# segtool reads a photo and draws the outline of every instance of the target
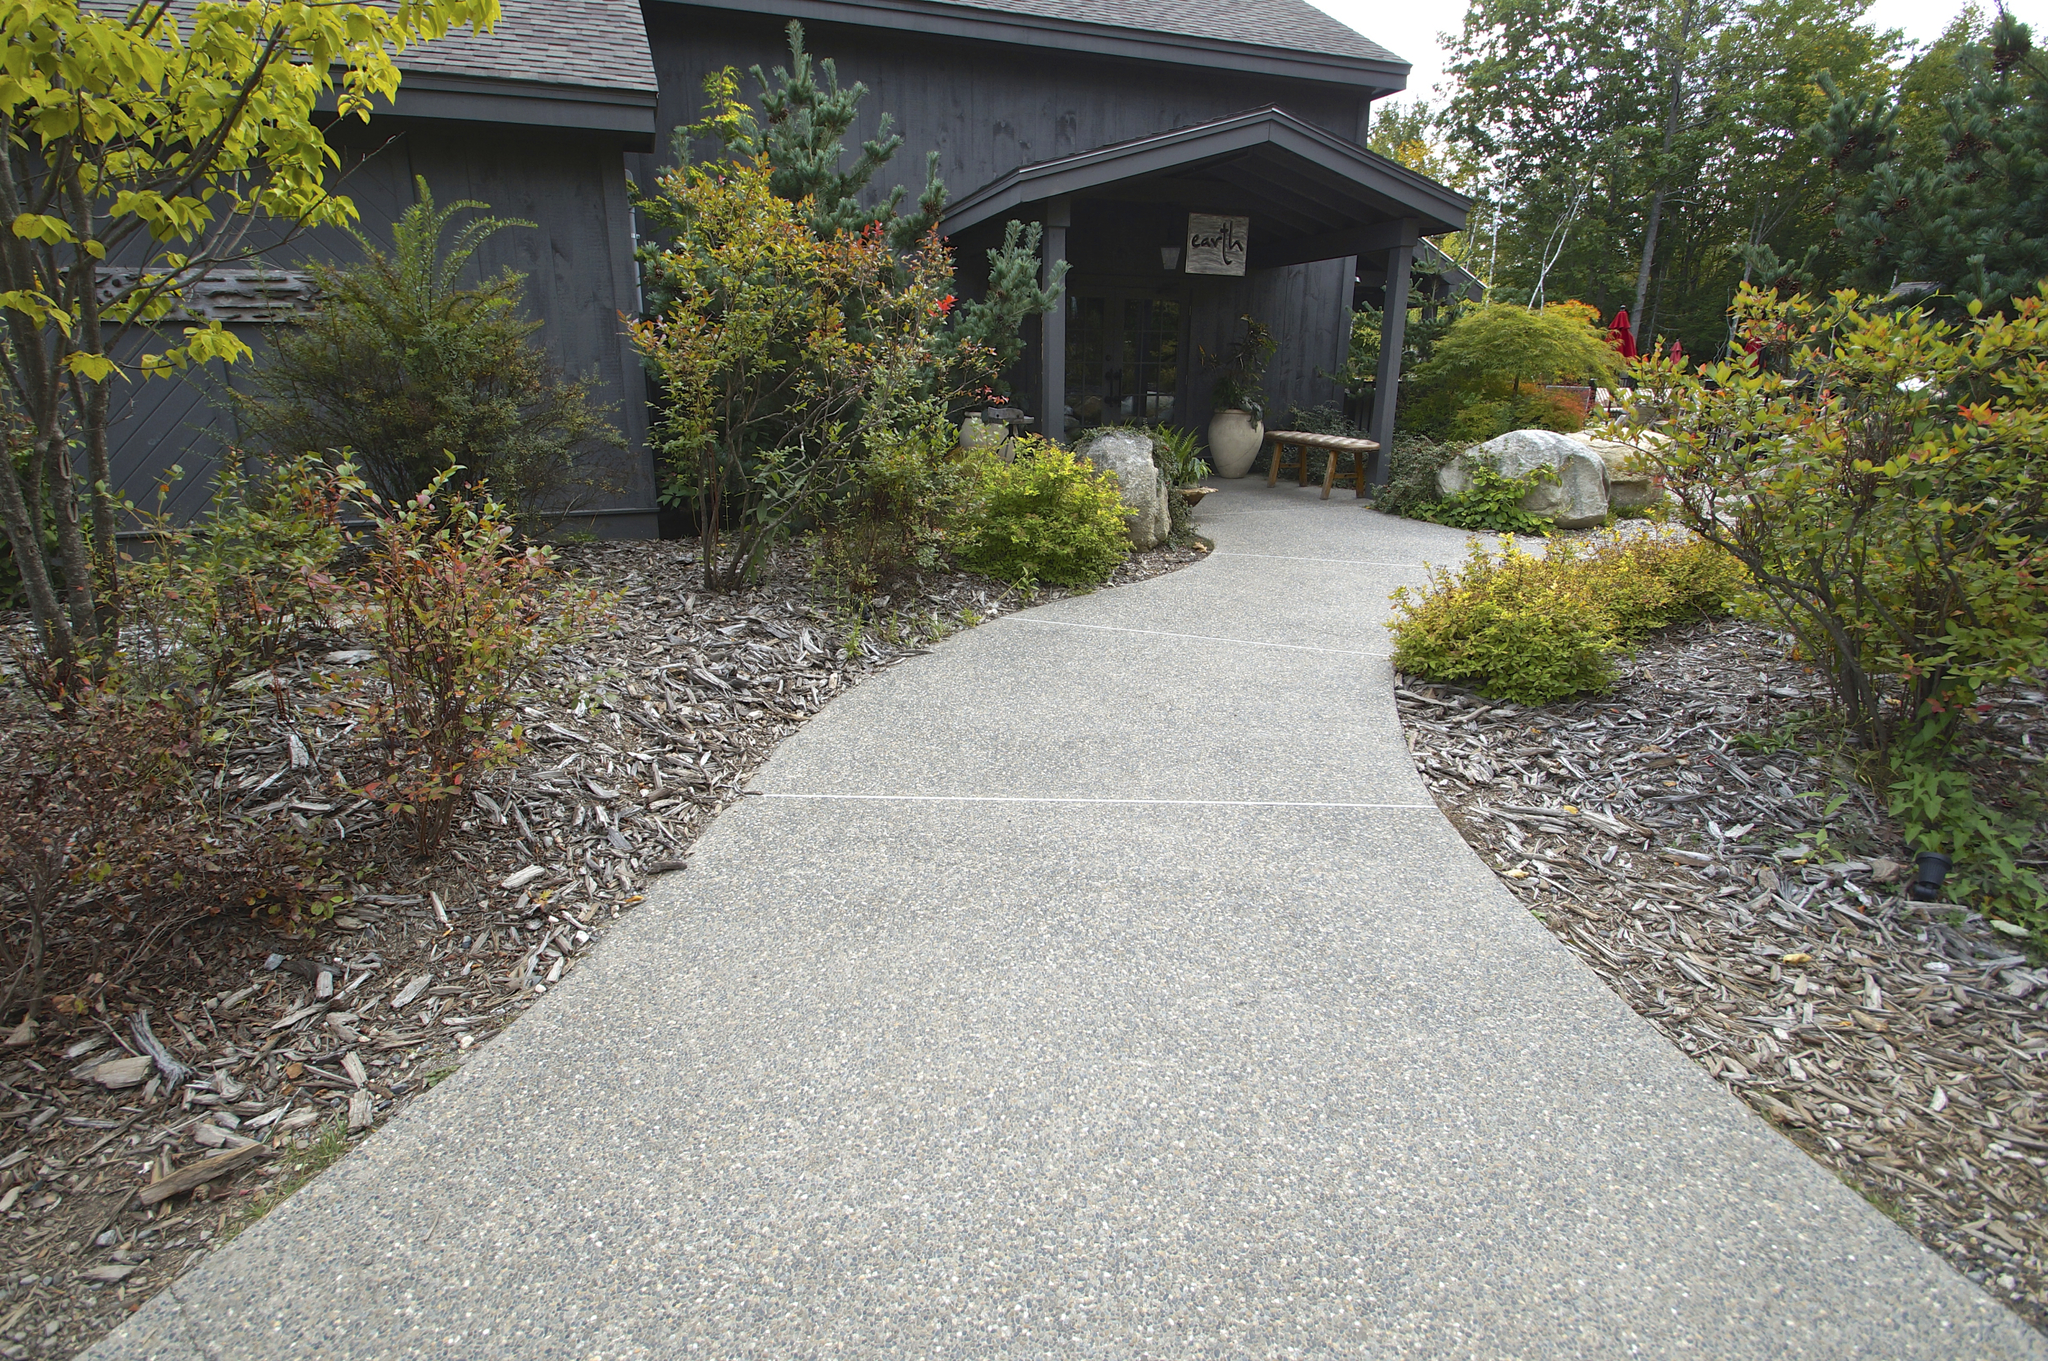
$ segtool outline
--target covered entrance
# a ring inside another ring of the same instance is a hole
[[[1370,435],[1390,444],[1412,256],[1420,239],[1463,227],[1469,202],[1464,196],[1276,107],[1268,109],[1018,168],[954,203],[942,225],[968,258],[972,246],[1012,219],[1043,222],[1046,269],[1063,260],[1069,264],[1064,307],[1046,317],[1026,356],[1018,395],[1044,431],[1057,435],[1100,423],[1145,419],[1204,429],[1210,415],[1213,360],[1241,333],[1246,315],[1271,328],[1281,348],[1267,385],[1273,412],[1335,400],[1348,349],[1354,281],[1361,276],[1384,277],[1388,302]]]

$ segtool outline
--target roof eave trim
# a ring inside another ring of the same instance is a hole
[[[484,77],[426,72],[405,72],[393,103],[376,107],[371,117],[395,117],[540,128],[608,135],[618,138],[627,150],[648,151],[654,148],[656,128],[656,94],[651,91],[608,89],[495,80]],[[335,112],[335,96],[332,91],[318,103],[322,112]]]
[[[941,229],[951,233],[1009,213],[1026,204],[1091,189],[1263,144],[1304,139],[1337,154],[1404,191],[1397,196],[1424,210],[1435,209],[1433,221],[1457,224],[1435,229],[1439,232],[1457,230],[1469,213],[1471,198],[1276,109],[1267,109],[1109,147],[1019,167],[952,204],[944,216]]]
[[[1277,76],[1370,91],[1377,98],[1405,90],[1410,67],[1407,63],[1293,50],[1236,41],[927,3],[916,0],[660,0],[660,3],[918,33],[938,37],[963,38],[1212,69],[1226,62],[1238,72]]]

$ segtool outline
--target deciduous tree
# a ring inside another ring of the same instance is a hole
[[[0,468],[0,511],[53,682],[66,685],[85,668],[103,666],[115,643],[117,514],[107,443],[109,401],[115,385],[178,371],[198,361],[244,359],[249,349],[217,323],[188,324],[179,307],[184,290],[221,264],[249,258],[300,227],[352,221],[353,205],[327,189],[325,172],[337,159],[314,118],[321,99],[332,96],[342,117],[366,118],[375,100],[391,98],[401,78],[394,55],[461,22],[487,29],[497,19],[497,0],[404,0],[393,6],[301,0],[204,0],[188,11],[159,0],[103,11],[76,0],[3,0],[0,13],[0,306],[8,330],[0,355],[5,402],[17,407],[30,432],[31,457]],[[166,323],[183,330],[175,342],[128,360],[130,337]],[[55,557],[43,552],[45,516],[55,522]],[[83,479],[73,465],[73,442],[83,446]]]

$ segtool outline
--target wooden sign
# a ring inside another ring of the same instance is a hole
[[[1191,213],[1188,218],[1186,273],[1241,276],[1245,273],[1248,242],[1249,217],[1244,216],[1225,216]]]

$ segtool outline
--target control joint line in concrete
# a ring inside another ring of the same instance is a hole
[[[1415,572],[1427,572],[1431,564],[1419,562],[1402,563],[1307,556],[1215,551],[1207,555],[1211,558],[1237,558],[1292,561],[1361,566]]]
[[[1389,659],[1391,654],[1205,635],[1199,635],[1169,631],[1082,623],[1063,620],[1009,616],[1005,622],[1032,625],[1145,635],[1256,647],[1362,657],[1383,660]]]
[[[1257,807],[1366,810],[1437,810],[1435,803],[1175,799],[1065,796],[999,796],[769,792],[744,791],[750,796],[768,799],[954,803],[1061,804],[1196,807]]]

